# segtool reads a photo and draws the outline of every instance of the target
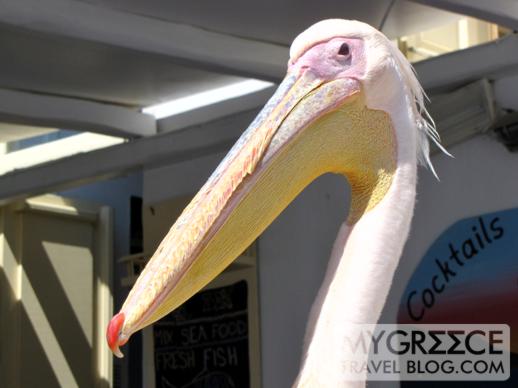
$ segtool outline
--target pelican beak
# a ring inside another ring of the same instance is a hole
[[[131,334],[154,322],[172,311],[205,286],[220,273],[251,244],[307,184],[323,173],[337,170],[335,164],[341,159],[344,137],[340,131],[334,129],[338,115],[346,122],[351,108],[360,105],[360,85],[357,80],[348,78],[329,80],[323,79],[310,69],[300,67],[289,72],[275,93],[171,228],[133,287],[119,314],[111,320],[107,333],[108,344],[116,356],[121,356],[119,346],[125,343]]]

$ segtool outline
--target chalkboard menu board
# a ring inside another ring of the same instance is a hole
[[[247,283],[244,279],[233,284],[200,292],[176,310],[157,323],[153,327],[155,367],[156,388],[250,388],[250,378],[248,329]]]

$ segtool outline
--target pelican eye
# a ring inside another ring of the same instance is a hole
[[[347,43],[343,43],[340,47],[338,53],[338,55],[343,56],[349,56],[350,52],[350,48],[348,44]]]

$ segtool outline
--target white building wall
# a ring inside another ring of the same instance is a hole
[[[440,178],[440,183],[429,173],[421,173],[418,185],[417,204],[410,237],[406,245],[394,282],[384,314],[384,319],[391,321],[395,320],[399,301],[413,272],[428,248],[445,229],[460,219],[486,213],[518,207],[518,154],[508,152],[506,148],[489,136],[480,135],[451,148],[454,159],[441,155],[434,156],[433,161]]]

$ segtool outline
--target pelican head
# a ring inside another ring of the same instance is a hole
[[[287,74],[275,93],[174,224],[139,277],[119,313],[112,318],[107,333],[108,343],[115,355],[122,356],[119,349],[133,333],[151,324],[172,311],[205,286],[242,253],[305,187],[320,175],[330,172],[344,175],[349,181],[352,191],[351,207],[344,229],[351,240],[353,230],[363,218],[379,209],[383,217],[389,210],[404,213],[391,218],[395,220],[394,227],[382,230],[381,234],[399,233],[383,253],[398,257],[388,260],[391,264],[386,276],[390,278],[406,238],[413,207],[416,160],[428,161],[428,144],[426,135],[435,133],[422,113],[423,93],[410,65],[393,44],[377,30],[361,22],[344,20],[325,20],[312,26],[297,37],[291,47]],[[365,240],[368,255],[358,260],[370,263],[369,255],[376,255],[375,244]],[[322,299],[316,315],[325,313]],[[354,269],[354,264],[348,264],[349,271]],[[352,282],[359,282],[360,274]]]

